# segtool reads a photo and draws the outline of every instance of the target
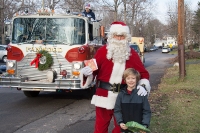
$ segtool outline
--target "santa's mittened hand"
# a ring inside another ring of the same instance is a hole
[[[145,88],[139,85],[137,87],[138,91],[137,94],[141,96],[146,96],[147,94],[147,92]]]
[[[85,66],[87,67],[82,68],[81,72],[82,72],[84,76],[88,76],[92,74],[94,72],[92,70],[89,66]]]

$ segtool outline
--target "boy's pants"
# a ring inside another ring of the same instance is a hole
[[[110,122],[113,116],[114,118],[114,130],[113,128],[112,133],[120,133],[120,126],[118,125],[114,116],[114,110],[108,110],[104,108],[98,107],[96,107],[96,116],[95,129],[94,133],[108,133],[108,129]]]

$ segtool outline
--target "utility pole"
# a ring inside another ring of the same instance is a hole
[[[184,54],[185,56],[184,40],[183,36],[184,32],[184,0],[178,0],[178,51],[179,67],[179,78],[182,79],[184,78],[186,74],[185,65],[185,58]]]
[[[1,32],[0,31],[1,34],[1,39],[2,39],[0,43],[5,44],[5,40],[4,29],[4,0],[2,1],[2,5],[0,5],[0,15],[1,15],[0,19],[1,25],[1,30],[0,28]]]

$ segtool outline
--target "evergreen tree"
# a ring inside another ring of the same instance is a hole
[[[196,12],[195,10],[194,23],[192,24],[192,28],[195,33],[199,35],[200,35],[200,2],[198,2],[198,8]]]

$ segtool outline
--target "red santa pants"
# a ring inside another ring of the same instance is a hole
[[[110,124],[110,120],[111,122],[112,117],[114,117],[114,130],[113,128],[112,133],[120,133],[120,126],[118,125],[114,116],[114,110],[108,110],[104,108],[96,107],[96,116],[95,129],[94,133],[108,133],[108,128]]]

